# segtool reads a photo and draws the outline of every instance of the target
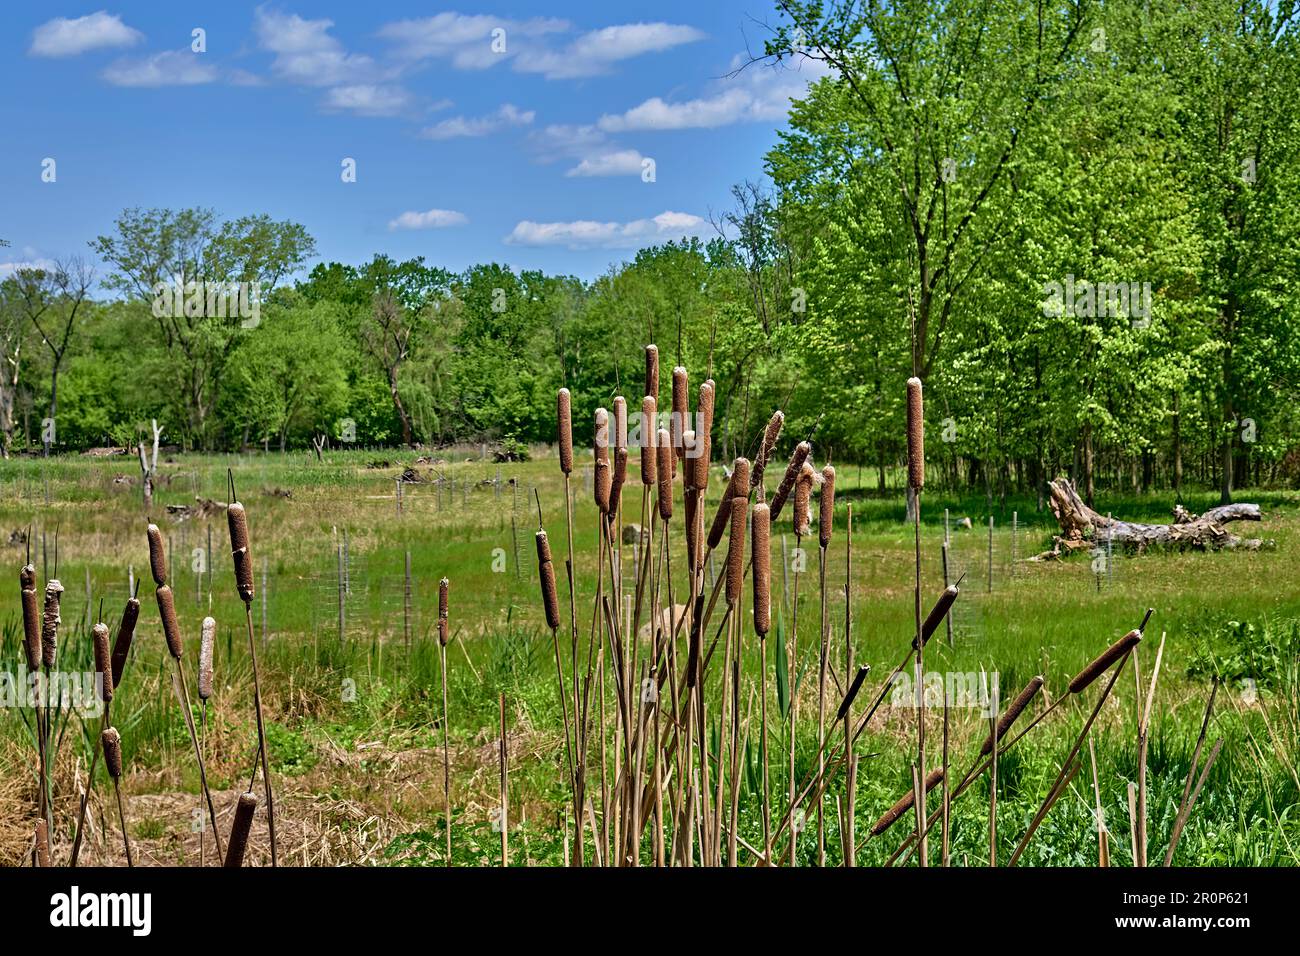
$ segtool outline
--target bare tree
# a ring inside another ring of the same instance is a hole
[[[50,400],[48,410],[49,421],[55,422],[58,408],[58,382],[61,369],[74,335],[77,320],[90,300],[89,295],[95,272],[79,257],[65,262],[56,262],[53,269],[20,269],[15,276],[18,306],[25,317],[32,325],[50,353],[51,369]],[[45,442],[47,455],[50,443],[47,436]]]
[[[21,356],[25,326],[25,319],[14,301],[17,285],[12,280],[0,288],[0,458],[9,459],[11,452],[15,419],[15,407],[20,380]]]
[[[147,514],[151,509],[153,497],[153,484],[156,471],[160,437],[163,430],[157,425],[157,420],[153,418],[151,422],[152,434],[152,457],[147,456],[145,441],[139,441],[137,447],[142,475],[142,489],[144,508]]]

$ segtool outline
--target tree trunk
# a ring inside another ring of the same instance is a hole
[[[411,426],[409,418],[400,398],[397,381],[397,370],[394,366],[389,372],[389,381],[390,393],[402,427],[403,443],[408,447],[413,447]]]

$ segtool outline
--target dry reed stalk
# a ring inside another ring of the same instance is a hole
[[[1154,697],[1159,677],[1165,643],[1165,635],[1162,631],[1161,641],[1157,651],[1156,659],[1148,686],[1145,706],[1142,711],[1138,727],[1138,790],[1137,841],[1139,865],[1145,868],[1148,864],[1147,825],[1147,764],[1150,720]],[[1135,657],[1135,674],[1138,668]]]
[[[648,487],[654,485],[656,481],[655,423],[657,414],[655,397],[648,394],[643,399],[639,433],[640,441],[640,469],[641,483]]]
[[[107,727],[101,733],[101,742],[106,768],[113,782],[119,813],[120,824],[128,866],[133,866],[133,861],[124,806],[120,786],[120,780],[123,770],[120,734],[114,727]]]
[[[826,691],[829,674],[830,636],[826,574],[827,550],[832,537],[836,470],[829,464],[823,468],[821,492],[819,498],[819,596],[821,643],[819,659],[818,696],[818,772],[824,772],[824,760],[826,713]],[[822,801],[817,802],[817,862],[819,867],[825,867],[825,823]]]
[[[237,590],[245,605],[246,629],[249,644],[254,690],[254,703],[267,814],[272,868],[278,867],[278,851],[275,822],[273,787],[269,769],[269,751],[264,726],[259,674],[252,620],[251,602],[254,596],[253,567],[246,511],[238,500],[232,500],[227,507],[228,525]],[[214,835],[220,854],[220,842],[214,820]]]
[[[924,416],[922,386],[920,379],[914,376],[906,381],[907,401],[907,418],[906,433],[908,453],[908,487],[913,499],[913,517],[915,552],[915,577],[914,600],[916,630],[914,672],[916,690],[918,767],[926,766],[925,739],[924,658],[923,626],[921,612],[920,494],[924,484]],[[928,866],[927,829],[920,824],[926,819],[926,792],[917,787],[915,797],[919,816],[918,831],[919,865],[923,868]]]
[[[879,836],[892,826],[900,817],[914,806],[916,788],[909,788],[897,802],[880,816],[870,830],[871,836]],[[924,788],[927,793],[939,783],[943,775],[943,768],[936,768],[927,775],[924,784]]]
[[[770,548],[770,506],[760,502],[754,506],[751,522],[753,575],[754,628],[760,642],[760,731],[759,752],[762,771],[762,812],[764,839],[764,865],[771,865],[772,856],[771,805],[770,799],[767,746],[767,682],[766,637],[770,630],[771,589]],[[733,500],[733,510],[736,506],[738,498]]]
[[[762,483],[766,467],[774,451],[782,430],[784,422],[784,413],[780,410],[776,410],[772,415],[764,431],[759,450],[754,460],[750,481],[752,489],[759,489],[759,500],[763,499]]]
[[[1205,783],[1209,773],[1224,743],[1224,739],[1220,736],[1213,745],[1194,788],[1190,794],[1186,806],[1176,818],[1174,831],[1171,835],[1170,845],[1167,851],[1165,866],[1170,866],[1178,843],[1197,799]]]
[[[1219,685],[1217,676],[1213,682],[1197,741],[1195,746],[1184,789],[1179,805],[1174,827],[1164,861],[1164,866],[1169,867],[1187,817],[1190,813],[1189,800],[1201,753],[1207,734]]]
[[[997,743],[999,739],[998,730],[998,722],[990,716],[990,732],[992,743],[988,825],[989,867],[996,867],[997,853],[997,804],[998,782],[998,764]]]
[[[1094,743],[1090,734],[1088,741],[1095,801],[1095,817],[1098,839],[1099,867],[1107,868],[1109,864],[1108,832],[1104,822],[1104,814],[1102,806]]]
[[[803,466],[811,453],[811,443],[802,440],[796,447],[790,459],[785,472],[771,501],[772,522],[777,521],[788,497],[799,479]]]
[[[36,824],[34,833],[35,851],[35,865],[39,868],[46,868],[51,867],[49,838],[47,824],[44,819],[39,819]]]
[[[446,852],[445,865],[450,867],[452,859],[451,830],[449,738],[448,715],[447,646],[449,639],[449,578],[443,577],[439,583],[438,630],[442,695],[442,728],[444,741],[443,756]],[[553,602],[555,606],[555,617],[558,627],[558,602],[555,598],[554,572],[551,568],[551,589]],[[561,680],[561,699],[563,703],[563,685]]]
[[[501,867],[509,867],[508,829],[508,755],[505,704],[505,694],[499,694],[499,714],[500,726],[499,749],[500,783],[500,809],[499,826],[501,837]]]
[[[150,570],[156,586],[160,587],[167,584],[168,572],[166,546],[159,527],[152,523],[148,523],[147,530]]]
[[[948,690],[945,684],[943,707],[942,770],[943,775],[942,780],[943,785],[941,801],[942,826],[941,831],[941,866],[945,868],[950,867],[950,781],[949,777],[950,705]]]
[[[645,387],[644,394],[653,398],[657,401],[659,393],[659,356],[657,346],[649,343],[645,348]]]
[[[229,837],[224,862],[224,868],[238,868],[242,867],[248,843],[252,823],[257,806],[257,796],[250,791],[239,794]]]

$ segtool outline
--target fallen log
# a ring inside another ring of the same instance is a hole
[[[1084,503],[1069,479],[1062,478],[1048,483],[1049,505],[1062,530],[1060,535],[1054,536],[1052,549],[1035,556],[1029,560],[1056,559],[1075,551],[1103,546],[1141,552],[1152,546],[1183,550],[1256,550],[1273,544],[1259,539],[1243,539],[1224,530],[1223,525],[1233,521],[1260,521],[1262,514],[1258,504],[1238,503],[1215,507],[1198,516],[1177,505],[1173,508],[1173,521],[1169,524],[1148,524],[1125,521],[1099,514]]]

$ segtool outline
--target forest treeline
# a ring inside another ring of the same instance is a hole
[[[580,423],[620,392],[638,407],[644,343],[658,342],[664,362],[717,381],[716,457],[747,453],[772,408],[788,412],[788,434],[814,434],[821,456],[868,466],[883,489],[903,454],[904,380],[915,373],[926,382],[930,466],[937,480],[1000,495],[1070,473],[1089,499],[1096,485],[1180,489],[1185,480],[1221,490],[1300,476],[1300,345],[1295,287],[1300,256],[1300,63],[1295,2],[985,2],[779,3],[765,50],[746,69],[801,68],[818,75],[763,158],[764,177],[719,198],[718,233],[646,249],[592,281],[484,264],[455,273],[421,259],[322,264],[304,226],[255,215],[225,221],[210,209],[130,209],[91,242],[85,260],[9,274],[0,285],[0,420],[5,452],[134,444],[157,418],[166,440],[197,448],[307,448],[315,436],[367,446],[495,440],[510,445],[552,440],[557,387],[570,387]],[[256,282],[261,296],[255,320],[234,307],[157,308],[159,284],[179,279],[227,289]]]

